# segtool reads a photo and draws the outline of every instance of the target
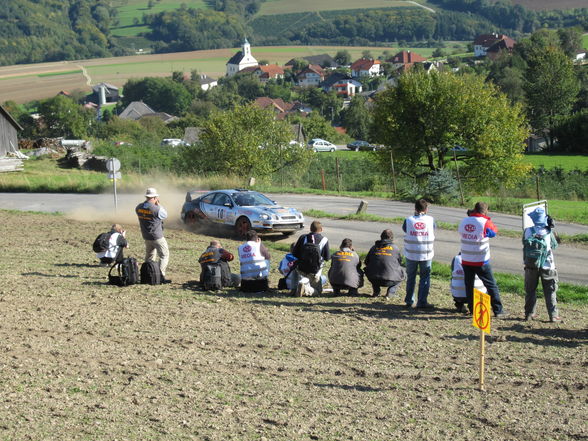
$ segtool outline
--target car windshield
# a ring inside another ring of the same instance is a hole
[[[265,196],[259,193],[253,192],[236,192],[231,195],[233,199],[238,206],[248,206],[271,205],[275,205],[275,203],[271,200]]]

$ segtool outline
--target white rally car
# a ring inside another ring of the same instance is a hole
[[[281,233],[285,235],[289,235],[303,228],[304,220],[302,213],[295,209],[281,206],[261,193],[242,189],[226,189],[203,193],[195,190],[188,192],[181,213],[181,219],[187,225],[201,225],[219,224],[233,228],[237,234],[242,237],[246,231],[253,229],[263,234],[272,233]]]

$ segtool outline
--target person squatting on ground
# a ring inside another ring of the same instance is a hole
[[[361,261],[359,257],[352,247],[352,240],[348,238],[344,238],[340,246],[340,249],[331,256],[331,266],[328,273],[329,282],[333,288],[333,295],[340,295],[342,289],[348,289],[348,295],[358,295],[358,288],[363,287],[363,272],[361,269]]]
[[[240,276],[237,274],[231,274],[229,263],[234,260],[233,254],[222,248],[221,243],[217,240],[212,240],[208,247],[200,257],[199,260],[201,267],[200,283],[203,284],[203,276],[205,273],[205,265],[219,265],[221,272],[221,283],[222,287],[238,287],[240,283]]]
[[[320,295],[322,292],[322,268],[325,262],[331,259],[328,239],[322,235],[323,228],[320,221],[314,220],[310,226],[310,233],[300,236],[295,245],[293,253],[298,260],[293,282],[296,289],[294,294],[298,296],[307,295]]]
[[[295,243],[292,243],[290,247],[290,252],[286,254],[279,264],[278,270],[284,277],[285,289],[289,290],[293,290],[295,286],[292,282],[294,274],[292,272],[295,267],[297,259],[292,253],[294,249]]]
[[[145,242],[146,250],[145,261],[156,261],[156,256],[159,260],[159,264],[162,277],[162,283],[169,283],[172,281],[166,278],[166,271],[169,260],[169,248],[163,233],[163,222],[167,217],[167,212],[164,207],[160,205],[159,196],[155,188],[147,188],[145,195],[146,200],[138,205],[135,210],[138,217],[143,238]]]
[[[488,205],[483,202],[477,202],[473,210],[468,210],[468,216],[463,219],[459,225],[458,232],[461,242],[461,253],[467,302],[470,314],[473,312],[473,290],[475,277],[478,276],[486,288],[490,297],[492,310],[497,318],[505,318],[508,314],[503,308],[498,287],[490,263],[490,248],[489,239],[496,236],[497,228],[488,215]]]
[[[525,268],[524,266],[525,279],[524,283],[526,296],[525,297],[525,320],[529,321],[537,318],[536,307],[537,298],[536,293],[539,280],[541,280],[545,301],[550,322],[560,322],[556,295],[558,287],[558,276],[554,258],[553,251],[557,246],[557,242],[554,234],[548,224],[550,223],[543,207],[538,207],[528,215],[535,225],[524,230],[523,243],[527,240],[534,238],[539,241],[543,250],[541,258],[531,262],[528,258],[524,258]]]
[[[427,214],[428,210],[428,202],[423,199],[415,201],[415,211],[413,215],[405,219],[402,228],[405,233],[404,240],[404,255],[406,259],[406,268],[407,274],[405,302],[407,306],[412,307],[414,303],[414,292],[416,283],[417,269],[419,273],[419,284],[416,308],[423,309],[431,309],[435,306],[427,302],[430,288],[430,277],[432,261],[434,255],[435,223],[434,218]]]
[[[96,257],[99,259],[101,264],[106,265],[114,263],[120,263],[123,259],[123,249],[128,247],[128,243],[126,239],[126,232],[120,224],[113,224],[111,228],[108,244],[108,248],[103,251],[96,253]]]
[[[464,277],[464,273],[462,265],[462,261],[461,252],[453,258],[451,265],[451,276],[450,289],[454,302],[456,308],[458,312],[464,313],[468,312],[465,305],[467,301]],[[475,277],[474,284],[474,288],[484,293],[488,293],[484,285],[477,275]]]
[[[256,231],[252,230],[248,230],[245,235],[246,242],[237,248],[240,261],[241,287],[241,291],[246,292],[262,292],[268,290],[268,281],[270,266],[270,255],[268,250],[262,243]]]
[[[374,297],[379,296],[381,287],[387,287],[387,298],[395,297],[399,284],[406,278],[406,272],[402,264],[402,258],[399,250],[393,242],[393,233],[391,229],[386,229],[381,233],[381,237],[369,251],[365,260],[365,274],[372,285]]]

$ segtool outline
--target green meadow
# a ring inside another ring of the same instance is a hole
[[[359,3],[355,0],[340,0],[336,2],[329,0],[298,0],[294,2],[290,0],[270,0],[263,3],[257,16],[266,15],[277,15],[293,13],[310,12],[358,9],[359,6],[363,9],[376,9],[402,7],[414,7],[414,4],[406,1],[384,0],[364,0]]]

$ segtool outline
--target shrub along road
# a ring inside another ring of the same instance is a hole
[[[117,216],[113,214],[113,195],[47,194],[19,194],[3,193],[0,197],[2,208],[32,211],[53,212],[58,211],[83,220],[93,220],[116,221],[122,223],[135,223],[134,206],[143,199],[141,194],[129,194],[119,195]],[[355,249],[360,252],[367,252],[384,228],[392,228],[396,238],[396,243],[401,246],[403,234],[400,224],[324,219],[325,233],[329,238],[332,248],[337,248],[343,238],[348,237],[353,240]],[[312,208],[339,214],[348,214],[355,211],[361,199],[347,197],[281,194],[283,195],[269,195],[280,203],[303,210]],[[585,270],[585,263],[588,259],[588,251],[585,247],[563,244],[556,250],[556,260],[561,282],[588,285],[588,275]],[[491,240],[492,265],[495,271],[513,274],[522,274],[522,260],[521,241],[508,237],[499,236]],[[435,250],[435,261],[448,264],[459,250],[459,238],[455,231],[438,229]],[[369,213],[387,217],[404,217],[413,213],[413,204],[395,201],[377,200],[369,200]],[[162,190],[162,203],[167,209],[172,221],[178,219],[185,194],[177,190]],[[450,223],[457,223],[465,216],[464,209],[432,206],[429,213],[439,221]],[[491,213],[491,217],[499,229],[516,231],[521,229],[521,218],[516,216]],[[559,232],[567,234],[588,234],[588,227],[572,224],[557,223],[556,227]],[[290,242],[296,239],[291,237],[280,241]]]

